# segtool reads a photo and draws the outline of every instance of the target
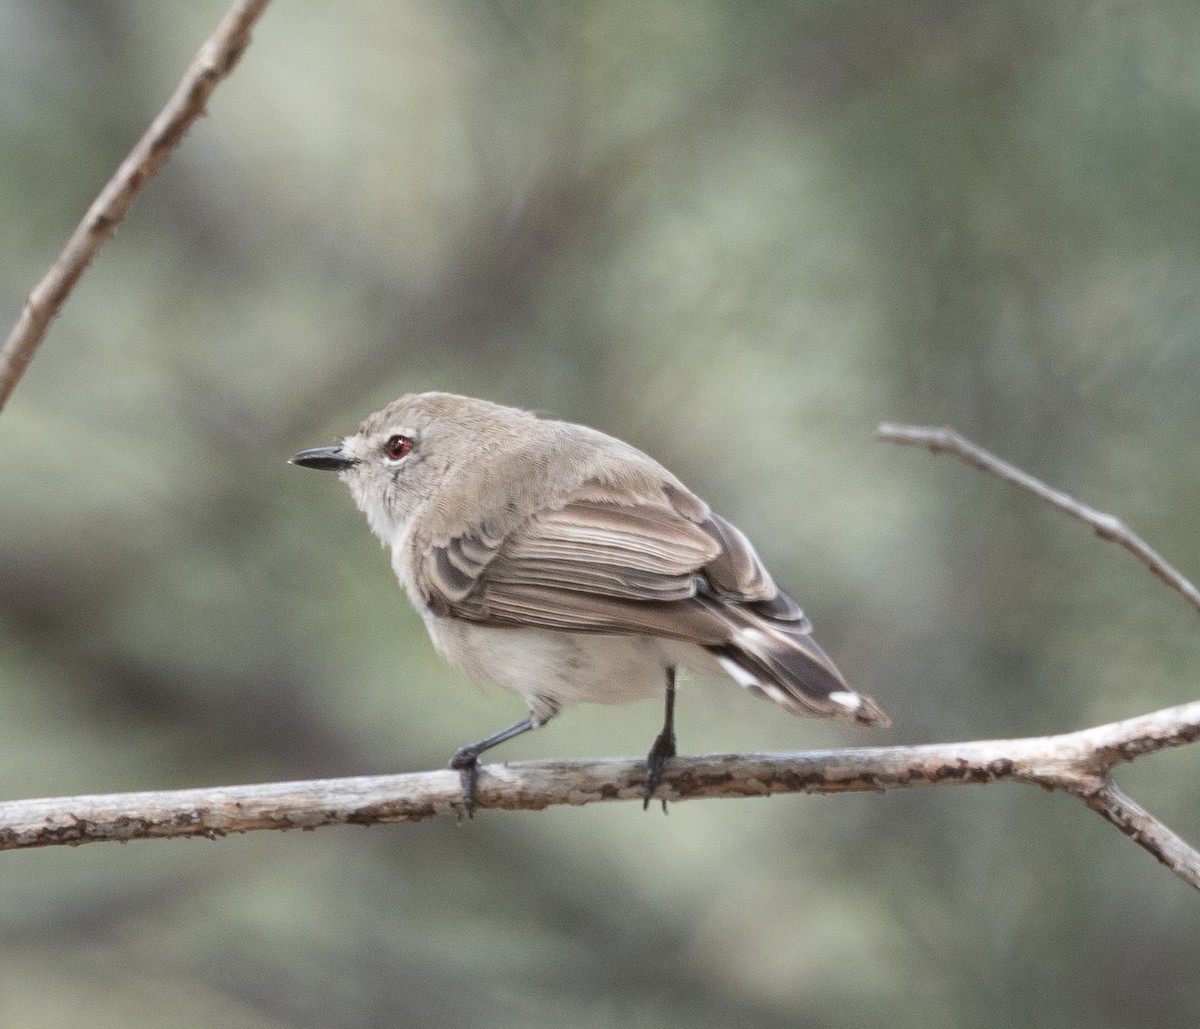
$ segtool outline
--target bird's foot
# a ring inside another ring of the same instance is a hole
[[[467,818],[472,819],[476,804],[476,794],[478,783],[480,767],[477,753],[471,748],[464,747],[455,752],[450,761],[448,767],[459,771],[462,788],[462,806]]]
[[[647,768],[645,780],[643,810],[648,809],[649,804],[661,782],[663,772],[668,761],[677,755],[675,733],[665,729],[657,737],[647,757]],[[667,813],[667,800],[663,797],[662,802],[663,812]]]

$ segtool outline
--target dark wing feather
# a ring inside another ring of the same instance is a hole
[[[466,532],[452,539],[444,546],[431,548],[423,557],[422,568],[428,596],[435,607],[443,607],[463,601],[480,586],[485,571],[494,559],[505,539],[504,535],[490,531],[484,526]]]

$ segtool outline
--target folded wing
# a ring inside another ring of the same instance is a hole
[[[870,724],[888,724],[887,716],[872,700],[850,689],[832,662],[810,636],[811,625],[798,605],[776,586],[744,534],[675,484],[664,484],[662,500],[648,501],[588,482],[577,497],[558,507],[538,511],[507,537],[481,527],[422,554],[419,581],[428,602],[437,614],[495,625],[526,626],[573,632],[650,635],[694,643],[708,649],[738,684],[801,715],[851,719]]]

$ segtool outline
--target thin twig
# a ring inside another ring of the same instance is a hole
[[[230,73],[249,42],[251,29],[270,0],[238,0],[203,46],[182,79],[176,91],[94,201],[54,264],[32,291],[0,354],[0,411],[6,404],[56,315],[99,250],[128,211],[137,195],[179,144],[191,123],[204,112],[206,103],[219,82]]]
[[[1200,881],[1197,877],[1197,851],[1168,827],[1135,801],[1130,798],[1110,779],[1104,777],[1095,791],[1077,793],[1085,804],[1153,855],[1165,866],[1190,885],[1200,890]]]
[[[885,423],[877,426],[876,435],[889,442],[922,447],[935,454],[946,453],[957,457],[972,466],[1009,482],[1043,500],[1069,515],[1091,526],[1099,537],[1116,543],[1132,553],[1158,578],[1183,596],[1196,611],[1200,613],[1200,591],[1139,536],[1113,515],[1099,511],[1044,483],[1020,469],[972,443],[949,428],[900,425]]]
[[[1077,795],[1194,887],[1200,890],[1200,855],[1118,790],[1107,777],[1112,766],[1160,749],[1188,744],[1200,737],[1200,701],[1121,722],[1049,737],[768,755],[726,755],[673,758],[665,770],[659,795],[670,801],[793,793],[877,792],[931,785],[960,785],[1007,781],[1029,783]],[[437,815],[462,815],[460,773],[447,770],[398,775],[204,789],[0,802],[0,850],[102,841],[195,836],[212,837],[263,829],[313,828],[337,824],[367,825],[420,820]],[[484,767],[477,792],[478,809],[538,810],[555,805],[642,799],[645,761],[612,759],[596,761],[525,762]]]
[[[1048,786],[1073,793],[1190,884],[1200,890],[1200,853],[1119,789],[1108,774],[1112,764],[1161,747],[1159,713],[1089,731],[1096,767],[1073,786],[1067,781],[1047,782]],[[946,427],[911,426],[886,423],[877,426],[876,435],[886,441],[925,448],[935,454],[947,453],[980,470],[1001,478],[1090,526],[1099,537],[1116,543],[1132,553],[1150,572],[1183,597],[1195,610],[1200,611],[1200,590],[1119,519],[1080,502],[987,451]],[[1167,732],[1175,745],[1195,741],[1200,733],[1179,724]],[[1197,704],[1169,710],[1189,714]]]

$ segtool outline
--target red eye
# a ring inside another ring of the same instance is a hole
[[[392,460],[399,460],[406,456],[412,449],[412,439],[404,435],[398,434],[390,437],[385,446],[385,451],[388,458]]]

